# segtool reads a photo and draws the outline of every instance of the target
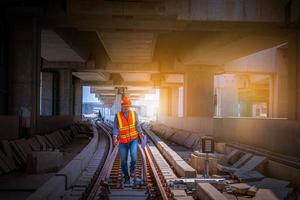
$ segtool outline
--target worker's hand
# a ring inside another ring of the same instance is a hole
[[[115,137],[114,136],[113,141],[114,146],[116,146],[118,143],[119,142],[117,137]]]
[[[140,139],[144,138],[144,134],[143,133],[139,133],[139,135]]]

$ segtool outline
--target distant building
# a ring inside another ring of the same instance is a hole
[[[101,104],[98,102],[85,102],[84,104],[83,102],[82,113],[83,114],[91,114],[98,113],[98,112],[101,108]]]

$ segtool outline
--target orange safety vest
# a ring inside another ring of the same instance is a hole
[[[117,115],[119,130],[119,142],[123,144],[129,143],[131,141],[138,138],[138,133],[135,126],[136,122],[135,116],[135,112],[131,111],[129,111],[128,115],[128,119],[126,119],[123,112],[118,112]]]

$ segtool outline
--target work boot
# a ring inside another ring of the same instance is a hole
[[[131,170],[130,173],[130,177],[135,177],[135,170]]]
[[[130,176],[125,176],[124,178],[125,180],[124,179],[124,184],[130,184]]]

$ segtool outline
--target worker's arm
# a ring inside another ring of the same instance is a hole
[[[117,115],[115,115],[113,126],[113,141],[116,146],[118,140],[117,138],[119,133],[118,127],[118,124]]]
[[[138,133],[142,135],[143,137],[143,131],[140,124],[140,121],[139,121],[137,113],[135,111],[136,124],[135,125]]]

